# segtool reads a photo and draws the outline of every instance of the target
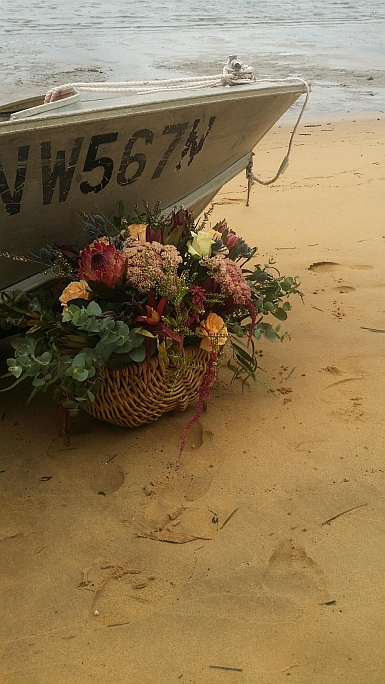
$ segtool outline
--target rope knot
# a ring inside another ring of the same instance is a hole
[[[223,69],[222,80],[222,85],[243,85],[255,81],[254,71],[252,66],[248,66],[239,60],[236,55],[231,55]]]

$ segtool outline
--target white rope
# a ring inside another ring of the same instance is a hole
[[[45,96],[45,104],[65,98],[78,91],[83,92],[96,92],[142,94],[173,90],[209,87],[248,84],[256,82],[254,76],[253,68],[238,61],[236,56],[231,56],[222,73],[212,76],[186,77],[171,79],[141,81],[117,82],[70,83],[50,89]]]

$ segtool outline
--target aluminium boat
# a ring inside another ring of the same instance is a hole
[[[55,244],[81,244],[83,233],[79,210],[89,213],[98,213],[98,206],[105,216],[112,215],[121,200],[127,213],[145,200],[153,206],[159,199],[165,212],[181,205],[193,211],[196,216],[205,209],[222,186],[248,166],[254,147],[306,89],[306,84],[299,79],[270,82],[244,81],[233,87],[207,79],[196,86],[196,82],[182,84],[175,78],[173,88],[150,88],[112,89],[102,92],[97,88],[83,93],[76,85],[49,98],[37,97],[0,106],[0,251],[18,255],[36,254],[42,246]],[[0,289],[34,289],[42,280],[38,264],[0,258]]]

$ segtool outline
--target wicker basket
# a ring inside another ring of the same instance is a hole
[[[148,363],[132,364],[120,370],[113,370],[107,369],[94,402],[88,404],[87,411],[96,418],[124,427],[134,427],[157,420],[164,413],[175,410],[183,411],[190,405],[198,402],[200,385],[208,364],[210,357],[206,351],[200,349],[199,344],[184,348],[185,358],[192,362],[192,367],[186,366],[177,377],[177,368],[169,358],[162,360],[157,357],[152,357]]]

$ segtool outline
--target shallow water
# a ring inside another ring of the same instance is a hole
[[[233,53],[254,66],[257,77],[300,75],[313,83],[313,90],[309,111],[315,113],[380,112],[385,110],[385,5],[383,0],[278,0],[245,0],[241,5],[217,0],[180,0],[176,2],[155,0],[139,3],[132,0],[93,0],[93,4],[83,4],[74,1],[44,0],[28,3],[23,0],[2,0],[0,27],[1,92],[0,101],[44,91],[47,87],[75,81],[139,79],[220,72],[228,55]]]

